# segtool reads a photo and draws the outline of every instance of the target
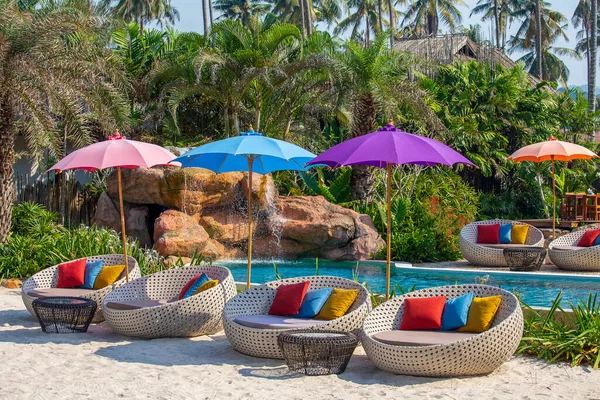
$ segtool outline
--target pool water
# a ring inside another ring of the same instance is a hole
[[[569,308],[568,300],[575,303],[581,298],[587,299],[588,295],[600,293],[600,276],[549,274],[473,270],[439,269],[408,267],[396,267],[392,264],[391,277],[392,289],[397,285],[405,291],[430,287],[455,284],[486,283],[493,286],[498,286],[519,295],[522,301],[531,306],[549,307],[559,292],[563,291],[562,307]],[[336,276],[351,279],[358,277],[358,281],[366,284],[369,289],[379,293],[385,293],[385,263],[369,261],[353,262],[320,260],[318,274]],[[269,282],[276,279],[275,264],[281,278],[289,278],[303,276],[311,276],[316,274],[315,259],[304,259],[296,261],[277,260],[273,261],[259,260],[253,261],[251,281],[257,283]],[[247,262],[243,260],[228,260],[215,263],[230,268],[236,282],[247,282]]]

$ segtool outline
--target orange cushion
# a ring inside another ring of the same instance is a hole
[[[444,296],[434,296],[436,297],[418,298],[406,298],[404,301],[404,312],[400,327],[400,330],[427,330],[440,329],[442,326],[442,315],[447,298]]]
[[[577,246],[584,247],[588,247],[593,246],[596,239],[600,234],[600,229],[592,229],[585,231],[585,232],[579,241],[577,245]]]
[[[72,288],[84,285],[85,281],[85,274],[86,258],[82,259],[76,260],[58,265],[58,277],[57,288]]]

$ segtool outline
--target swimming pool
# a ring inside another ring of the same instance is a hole
[[[568,307],[568,300],[575,302],[580,298],[587,298],[588,294],[600,293],[600,277],[587,275],[541,274],[495,271],[420,268],[416,267],[396,267],[392,264],[391,276],[392,288],[396,283],[406,291],[412,290],[413,286],[417,289],[453,284],[479,283],[487,278],[487,284],[500,287],[518,294],[527,305],[548,307],[559,292],[563,291],[563,307]],[[328,261],[319,259],[319,275],[331,275],[352,279],[358,270],[358,281],[362,283],[366,282],[369,289],[381,293],[385,292],[385,262],[366,261],[352,262]],[[281,277],[286,278],[316,275],[315,259],[304,259],[295,261],[273,260],[275,261],[259,260],[253,261],[252,282],[263,283],[276,279],[274,265],[275,263]],[[236,282],[246,282],[247,276],[246,272],[247,264],[245,260],[228,260],[215,263],[229,267]]]

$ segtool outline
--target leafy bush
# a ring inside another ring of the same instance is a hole
[[[18,278],[27,277],[47,267],[66,261],[91,255],[108,254],[118,254],[123,252],[122,244],[120,236],[116,231],[109,229],[83,226],[70,230],[56,224],[57,216],[40,205],[31,203],[23,203],[13,208],[14,217],[11,227],[12,231],[7,242],[0,245],[0,277],[9,278],[14,277]],[[128,239],[128,253],[138,261],[143,274],[151,273],[164,268],[164,261],[154,250],[141,248],[136,240]]]
[[[562,318],[558,317],[557,311],[561,312],[565,311],[561,307],[562,293],[559,293],[547,314],[543,315],[525,304],[522,306],[529,311],[529,315],[524,322],[524,333],[517,354],[526,354],[533,355],[548,362],[567,361],[573,366],[585,363],[589,364],[596,368],[600,365],[600,303],[597,298],[597,294],[588,296],[587,300],[580,299],[576,304],[569,303],[572,310],[572,315],[566,314]]]

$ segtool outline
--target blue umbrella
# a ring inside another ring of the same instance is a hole
[[[265,137],[261,133],[253,131],[251,126],[247,132],[241,132],[240,136],[226,139],[206,144],[193,149],[173,160],[181,163],[182,168],[189,167],[197,167],[209,169],[217,173],[240,171],[249,173],[248,178],[249,187],[248,196],[248,216],[249,230],[247,288],[250,287],[251,273],[252,243],[252,173],[266,174],[274,171],[285,170],[295,170],[302,171],[306,170],[305,164],[314,158],[314,154],[296,145],[283,141]]]

